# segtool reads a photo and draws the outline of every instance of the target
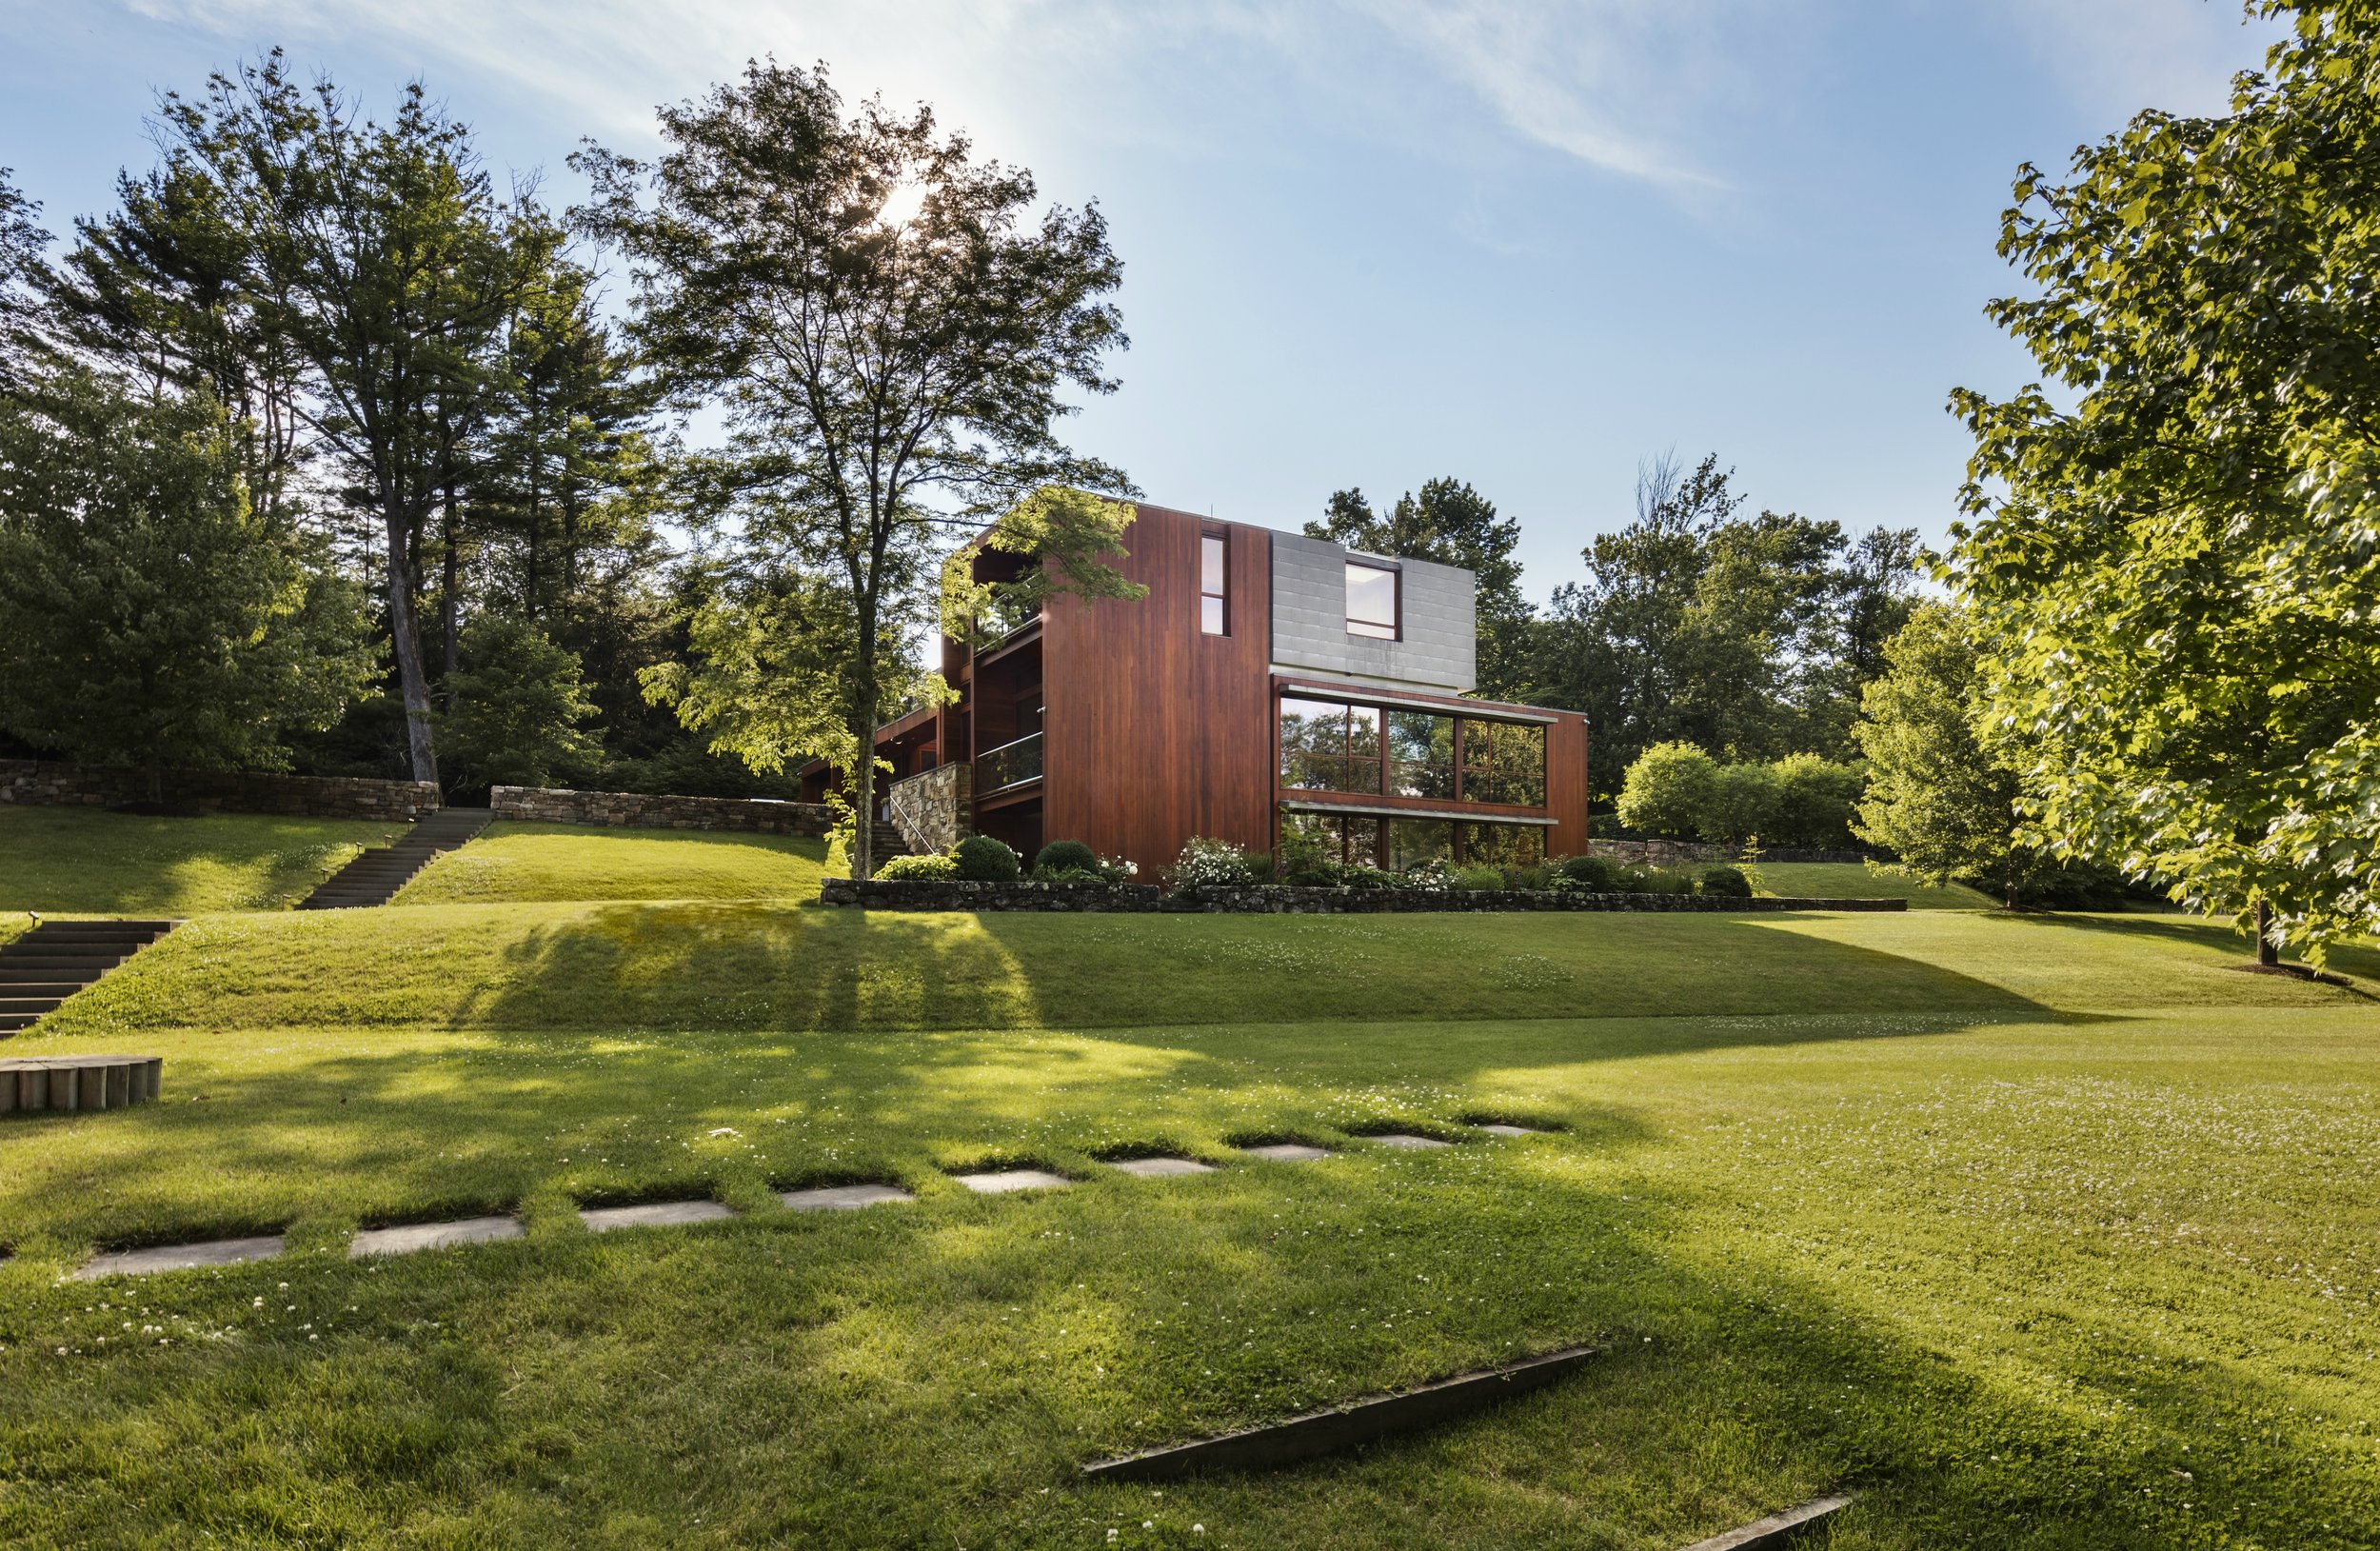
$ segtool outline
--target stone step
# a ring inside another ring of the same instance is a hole
[[[0,962],[20,957],[88,958],[124,957],[146,944],[109,939],[53,939],[43,933],[31,933],[0,947]]]
[[[104,972],[128,959],[130,955],[119,954],[101,959],[27,956],[0,962],[0,983],[33,981],[79,980],[85,983],[95,980]]]
[[[15,988],[10,986],[0,990],[0,1015],[18,1014],[37,1014],[52,1010],[65,1000],[67,993],[30,997],[21,997],[8,994]]]
[[[86,987],[86,983],[78,981],[50,981],[46,982],[0,982],[6,987],[0,994],[11,998],[53,998],[61,1000]]]

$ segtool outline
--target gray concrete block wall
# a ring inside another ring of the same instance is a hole
[[[1275,533],[1272,541],[1273,663],[1281,669],[1376,681],[1441,692],[1466,692],[1476,686],[1476,580],[1469,570],[1413,559],[1394,560],[1400,572],[1400,640],[1389,641],[1352,635],[1346,630],[1345,567],[1352,553],[1342,546],[1296,534]]]

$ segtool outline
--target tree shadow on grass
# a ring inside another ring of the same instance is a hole
[[[2254,944],[2250,931],[2228,922],[2167,912],[2154,914],[2073,914],[2011,913],[1999,919],[2033,926],[2055,926],[2155,945],[2201,949],[2244,965],[2254,962]],[[2328,955],[2330,971],[2380,984],[2380,949],[2366,942],[2336,945]]]
[[[2015,992],[1914,958],[1784,931],[1740,918],[1512,917],[1375,918],[978,916],[626,905],[602,907],[528,932],[506,948],[502,980],[461,1000],[454,1026],[840,1029],[1044,1027],[1077,1029],[1231,1023],[1869,1013],[2042,1019],[2050,1010]]]
[[[902,1208],[490,1246],[382,1264],[253,1265],[147,1295],[194,1318],[256,1329],[231,1344],[53,1363],[27,1352],[68,1332],[89,1289],[32,1290],[10,1313],[0,1432],[30,1481],[13,1521],[30,1539],[96,1546],[163,1539],[202,1520],[225,1539],[263,1538],[289,1501],[305,1501],[313,1534],[365,1544],[433,1517],[446,1536],[515,1543],[628,1544],[700,1536],[735,1543],[1098,1545],[1118,1525],[1140,1546],[1206,1543],[1353,1546],[1675,1546],[1835,1485],[1863,1493],[1835,1542],[1846,1546],[2146,1547],[2207,1541],[2343,1546],[2375,1509],[2370,1474],[2334,1444],[2336,1409],[2264,1372],[2177,1344],[2161,1326],[2176,1297],[2218,1292],[2206,1276],[2135,1311],[2112,1295],[2081,1329],[2058,1302],[2098,1276],[1944,1232],[1921,1209],[1886,1260],[1916,1305],[1953,1291],[1973,1313],[1952,1333],[1803,1273],[1788,1243],[1730,1228],[1710,1186],[1613,1185],[1573,1147],[1535,1144],[1240,1168],[1180,1182],[1094,1180],[1064,1193],[984,1200],[949,1193]],[[1579,1342],[1606,1354],[1561,1385],[1471,1419],[1329,1462],[1145,1488],[1083,1485],[1075,1473],[1088,1460],[1262,1422]],[[316,1343],[242,1311],[279,1279],[304,1320],[342,1311]],[[1820,1218],[1834,1263],[1856,1240]]]

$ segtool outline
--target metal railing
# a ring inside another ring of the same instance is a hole
[[[974,782],[976,795],[980,797],[1041,777],[1043,773],[1042,733],[1037,732],[978,755],[975,762]]]

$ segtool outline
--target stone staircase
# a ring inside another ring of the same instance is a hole
[[[0,1039],[23,1032],[67,999],[178,925],[178,920],[43,922],[0,948]]]
[[[417,820],[406,836],[391,846],[367,849],[332,875],[295,907],[299,909],[334,909],[384,905],[438,855],[459,847],[483,831],[493,818],[487,809],[439,808]]]

